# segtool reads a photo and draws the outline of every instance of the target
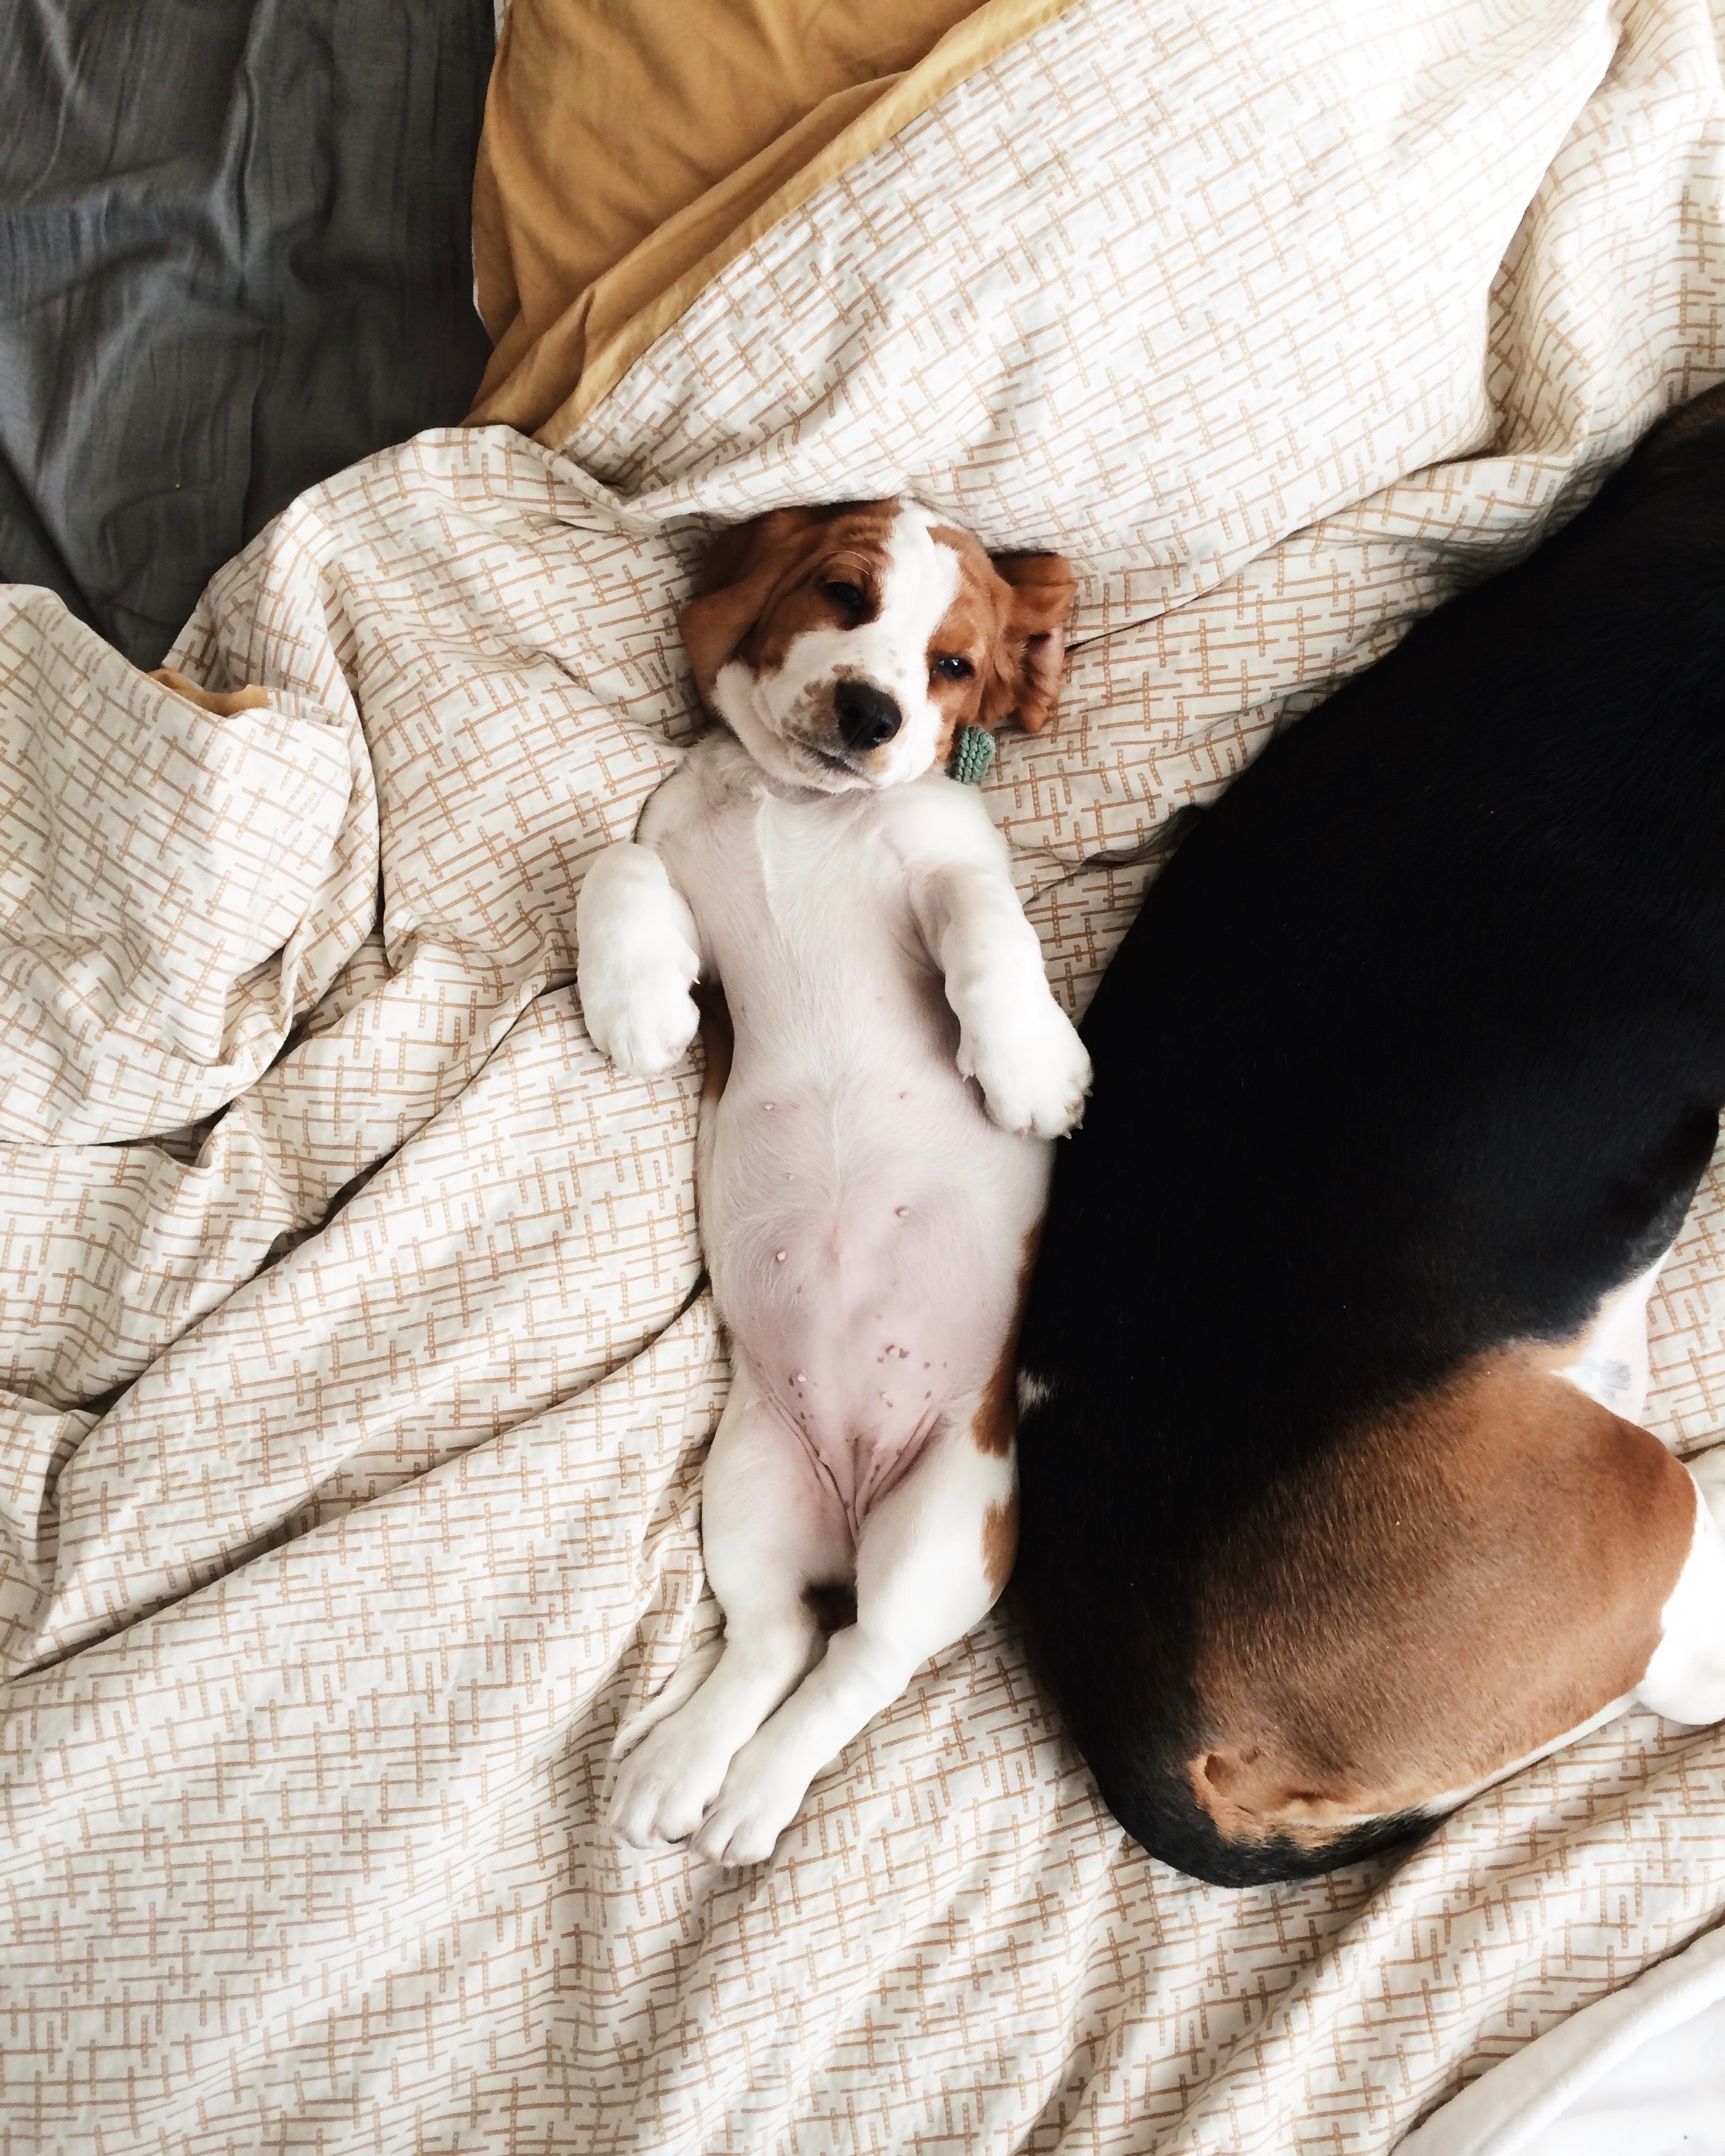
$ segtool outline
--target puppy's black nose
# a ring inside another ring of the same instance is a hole
[[[877,688],[857,680],[841,681],[834,689],[834,705],[838,731],[849,747],[870,751],[893,737],[901,725],[901,712],[893,698]]]

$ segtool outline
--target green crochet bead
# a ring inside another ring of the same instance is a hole
[[[979,783],[990,767],[994,753],[993,736],[985,728],[967,724],[957,730],[950,767],[952,776],[961,783],[972,784]]]

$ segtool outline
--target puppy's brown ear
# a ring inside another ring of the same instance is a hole
[[[701,700],[709,702],[715,677],[770,607],[788,572],[797,566],[817,518],[806,508],[778,509],[721,533],[701,566],[698,596],[682,608],[678,620]]]
[[[1050,554],[1004,554],[991,557],[995,572],[1010,588],[1010,603],[998,635],[994,664],[982,700],[981,722],[991,726],[1013,718],[1027,732],[1040,732],[1052,721],[1058,700],[1065,649],[1065,627],[1076,593],[1076,578],[1065,557]]]

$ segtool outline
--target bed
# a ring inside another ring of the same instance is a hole
[[[1673,2034],[1702,2097],[1725,1975],[1725,1734],[1626,1718],[1476,1799],[1414,1850],[1302,1886],[1227,1894],[1155,1865],[1102,1812],[999,1614],[933,1665],[818,1783],[773,1866],[734,1875],[611,1847],[599,1818],[612,1735],[714,1626],[698,1560],[698,1465],[726,1382],[690,1197],[699,1071],[625,1081],[593,1054],[572,993],[572,892],[689,742],[696,723],[674,614],[712,526],[783,501],[908,490],[1001,545],[1059,547],[1082,575],[1061,725],[1005,742],[986,783],[1060,994],[1081,1010],[1143,890],[1171,822],[1445,593],[1537,542],[1666,408],[1725,376],[1725,112],[1714,19],[1699,0],[1406,0],[1347,8],[1302,0],[995,0],[839,25],[780,0],[656,18],[585,0],[515,0],[498,49],[474,195],[476,290],[495,346],[465,424],[434,424],[311,485],[212,576],[169,656],[210,691],[263,685],[264,706],[212,712],[138,673],[72,590],[13,588],[0,601],[0,802],[7,819],[0,974],[0,1778],[1,2116],[18,2147],[82,2152],[928,2152],[1181,2156],[1579,2156],[1614,2100]],[[1725,1408],[1725,1181],[1715,1163],[1655,1298],[1656,1425],[1686,1451],[1712,1445]],[[623,115],[675,150],[649,167],[609,159]]]

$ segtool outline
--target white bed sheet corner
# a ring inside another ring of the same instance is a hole
[[[1725,1923],[1712,1928],[1624,1987],[1577,2012],[1471,2082],[1397,2144],[1395,2156],[1725,2156]],[[1717,1518],[1725,1526],[1725,1441],[1687,1455]]]
[[[1395,2156],[1725,2156],[1725,1927],[1721,1925],[1624,1988],[1586,2007],[1475,2081],[1401,2141]]]

